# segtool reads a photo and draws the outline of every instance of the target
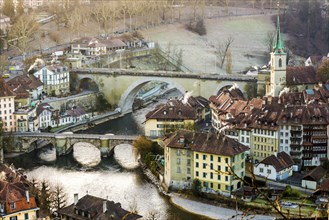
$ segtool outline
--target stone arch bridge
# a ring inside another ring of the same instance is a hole
[[[110,155],[113,153],[115,146],[122,144],[131,144],[139,136],[119,135],[109,135],[87,134],[83,134],[51,133],[14,133],[15,139],[19,145],[21,151],[31,151],[46,145],[46,144],[51,143],[56,149],[57,155],[61,155],[71,152],[72,148],[75,143],[84,142],[90,143],[100,150],[103,157],[104,156]],[[43,141],[39,144],[38,141]]]
[[[189,73],[160,71],[145,71],[116,69],[94,68],[89,69],[74,69],[69,72],[75,75],[76,82],[75,82],[78,87],[83,80],[91,80],[97,84],[99,91],[103,92],[106,98],[112,105],[116,105],[121,108],[121,113],[127,113],[132,111],[132,105],[138,91],[147,83],[153,81],[158,81],[171,84],[184,94],[187,91],[192,91],[192,96],[202,96],[206,98],[218,93],[222,88],[236,84],[243,92],[246,84],[251,83],[256,83],[257,81],[256,76],[238,75],[231,75],[205,74]]]

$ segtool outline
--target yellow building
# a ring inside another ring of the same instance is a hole
[[[195,109],[189,106],[183,104],[177,100],[172,100],[165,104],[157,106],[154,110],[149,112],[146,116],[145,127],[145,136],[154,137],[159,137],[163,135],[174,131],[178,129],[184,129],[193,130],[195,123],[198,118]]]
[[[181,189],[190,188],[193,178],[193,153],[190,148],[188,143],[185,141],[189,140],[184,137],[187,135],[191,134],[189,132],[185,132],[184,134],[172,136],[173,137],[169,139],[165,139],[160,143],[164,144],[165,169],[164,178],[166,186],[177,189]],[[168,141],[172,143],[168,146],[166,146]]]
[[[194,179],[200,179],[203,191],[218,193],[229,195],[234,191],[242,186],[243,182],[241,180],[245,175],[245,152],[249,149],[235,140],[225,136],[211,133],[196,133],[192,131],[183,130],[179,130],[163,139],[163,141],[165,148],[165,183],[167,187],[180,188],[190,186],[189,183]],[[191,174],[187,174],[187,170],[191,170]],[[191,167],[188,166],[189,162],[193,163]]]

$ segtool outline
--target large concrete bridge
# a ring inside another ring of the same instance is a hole
[[[199,74],[195,73],[168,72],[166,71],[145,71],[114,69],[94,68],[92,69],[73,69],[70,73],[74,74],[74,78],[79,82],[75,83],[79,86],[81,82],[90,80],[96,83],[100,91],[103,92],[106,98],[112,105],[116,105],[121,108],[122,113],[126,113],[131,111],[133,102],[139,90],[147,83],[153,81],[158,81],[168,83],[176,87],[183,94],[187,91],[193,91],[192,96],[202,96],[207,98],[219,92],[223,88],[235,84],[242,90],[244,90],[246,84],[253,82],[257,82],[257,80],[254,76],[238,75]]]
[[[30,151],[37,148],[41,147],[40,144],[48,143],[53,145],[56,149],[57,155],[62,155],[68,153],[72,150],[73,144],[81,142],[86,142],[91,144],[98,148],[101,152],[102,156],[104,156],[112,154],[115,146],[122,144],[132,144],[133,140],[137,139],[137,136],[121,135],[109,135],[87,134],[82,134],[60,133],[14,133],[15,139],[19,145],[20,151]]]

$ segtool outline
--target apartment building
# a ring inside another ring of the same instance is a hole
[[[162,140],[165,150],[165,169],[164,180],[167,186],[167,187],[180,188],[189,188],[193,179],[199,179],[201,182],[202,190],[207,192],[220,193],[225,195],[229,195],[234,191],[240,188],[243,184],[241,180],[242,179],[234,178],[234,174],[243,179],[245,172],[245,152],[249,149],[235,140],[220,134],[210,133],[200,133],[184,130],[178,130]]]
[[[14,101],[15,97],[15,93],[12,92],[7,84],[1,76],[0,79],[0,123],[2,123],[3,130],[6,131],[14,131],[15,129],[15,122],[13,113],[15,112],[15,106]]]
[[[44,90],[47,94],[48,96],[53,95],[64,95],[69,93],[70,91],[69,83],[70,81],[70,75],[67,67],[66,66],[58,65],[48,65],[50,66],[45,66],[40,69],[34,73],[34,76],[41,80],[44,86]]]

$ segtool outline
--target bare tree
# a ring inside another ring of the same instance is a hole
[[[219,43],[216,53],[218,59],[220,64],[220,67],[223,68],[224,63],[229,49],[231,45],[234,41],[233,37],[231,36],[230,35],[224,43]]]
[[[226,73],[231,74],[232,72],[232,57],[231,50],[229,50],[227,51],[226,62]]]
[[[56,210],[58,210],[66,206],[67,200],[67,196],[62,185],[58,184],[57,184],[51,188],[51,196],[52,208]]]
[[[23,15],[19,17],[10,30],[8,44],[11,46],[18,48],[21,53],[25,54],[29,48],[30,44],[29,43],[31,39],[38,30],[39,29],[39,25],[38,24],[35,20],[34,16],[30,14],[29,15],[25,14],[23,14]]]
[[[271,52],[274,45],[275,40],[276,36],[276,32],[274,31],[268,31],[264,40],[265,46],[266,44],[267,52],[266,52],[267,54]]]

